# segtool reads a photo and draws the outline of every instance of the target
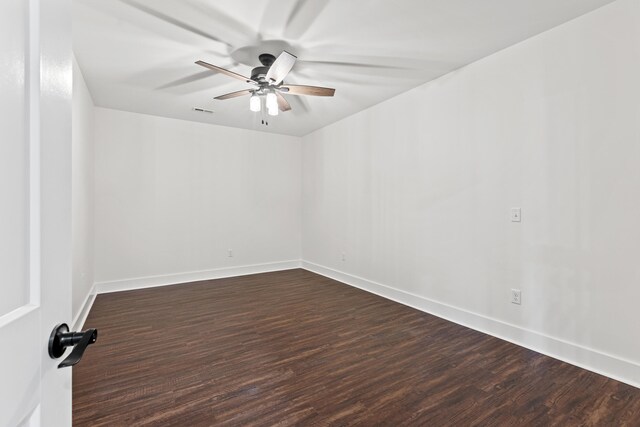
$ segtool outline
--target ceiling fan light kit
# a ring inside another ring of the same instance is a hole
[[[278,114],[278,106],[276,94],[273,92],[268,92],[266,96],[266,105],[268,112],[268,114],[274,116]]]
[[[254,112],[260,112],[261,110],[261,100],[258,94],[254,92],[251,96],[250,99],[250,110]]]
[[[284,79],[294,67],[297,57],[289,52],[283,51],[277,58],[271,54],[265,53],[258,56],[262,66],[253,68],[250,79],[235,72],[198,60],[196,64],[252,85],[253,89],[247,89],[226,94],[215,97],[216,100],[224,100],[246,95],[251,95],[249,103],[249,111],[258,112],[262,111],[263,98],[265,107],[269,116],[277,116],[280,111],[285,112],[291,110],[291,106],[282,94],[321,96],[334,96],[335,89],[323,87],[284,84]],[[266,123],[263,118],[262,123]]]

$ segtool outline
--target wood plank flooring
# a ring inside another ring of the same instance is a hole
[[[73,426],[263,426],[314,425],[410,426],[603,425],[640,426],[640,390],[615,381],[304,270],[285,271],[119,293],[98,295],[85,326],[99,328],[99,340],[87,350],[81,363],[73,368]]]

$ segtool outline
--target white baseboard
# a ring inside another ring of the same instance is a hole
[[[358,288],[416,309],[504,340],[588,370],[640,388],[640,364],[611,355],[577,344],[527,329],[476,313],[452,306],[382,284],[303,260],[300,266],[307,270]]]
[[[74,318],[70,326],[72,331],[80,331],[83,327],[87,317],[94,302],[96,297],[96,288],[95,284],[94,284],[85,299],[79,311]]]
[[[94,284],[98,294],[107,293],[170,285],[199,281],[216,279],[230,277],[300,268],[301,264],[300,260],[290,260],[288,261],[230,267],[199,271],[155,276],[140,277],[121,280],[101,282]]]

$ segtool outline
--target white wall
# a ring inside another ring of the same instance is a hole
[[[640,32],[640,1],[620,0],[594,12],[313,133],[303,138],[303,258],[310,267],[439,312],[466,323],[601,371],[640,385],[640,337],[637,306],[640,299]],[[510,304],[510,288],[522,289],[522,306]],[[510,207],[522,207],[522,223],[511,223],[509,217]]]
[[[94,278],[94,131],[94,104],[80,69],[74,57],[73,64],[72,137],[72,251],[73,255],[72,264],[72,307],[74,319],[80,315],[84,302],[92,290]]]
[[[257,132],[106,109],[96,107],[96,255],[95,278],[98,283],[125,281],[152,284],[175,282],[202,273],[202,278],[214,276],[215,270],[300,259],[300,199],[301,183],[299,138]],[[228,257],[228,248],[233,250],[233,257]]]

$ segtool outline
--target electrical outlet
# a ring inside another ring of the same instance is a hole
[[[511,208],[511,221],[514,222],[521,222],[521,208]]]
[[[341,254],[341,259],[343,262],[346,261],[346,254],[347,253],[343,252]]]
[[[511,303],[519,305],[521,305],[521,290],[517,289],[511,289]]]
[[[233,251],[232,249],[228,249],[228,257],[233,257]]]

